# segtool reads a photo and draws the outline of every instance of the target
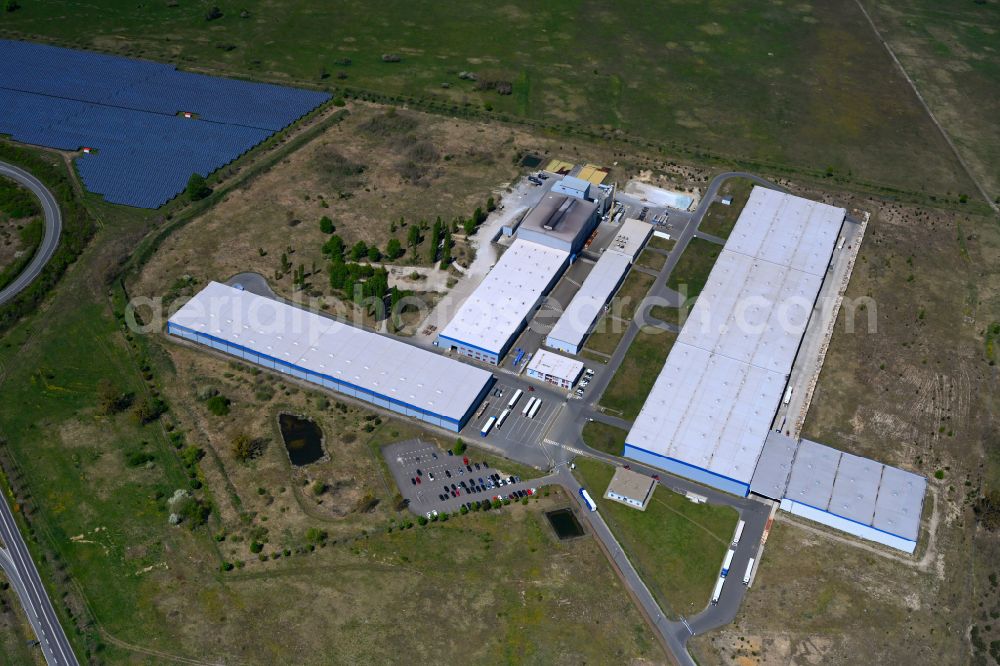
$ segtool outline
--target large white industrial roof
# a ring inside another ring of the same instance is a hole
[[[761,187],[755,186],[726,243],[726,249],[772,263],[819,276],[825,275],[833,246],[837,239],[846,211],[840,208]]]
[[[803,439],[798,444],[784,497],[912,541],[917,539],[926,481],[924,477],[865,458],[842,452],[822,444]]]
[[[169,319],[170,323],[235,344],[293,365],[367,390],[450,419],[461,420],[492,375],[487,371],[407,344],[397,340],[339,322],[282,302],[260,296],[212,281]]]
[[[790,195],[755,187],[708,279],[627,439],[629,444],[749,484],[776,411],[846,211]]]
[[[652,226],[648,223],[633,219],[626,219],[585,280],[548,335],[550,339],[557,340],[579,347],[613,292],[652,232]]]
[[[619,253],[605,252],[596,263],[548,335],[548,339],[557,340],[579,347],[622,277],[632,264],[628,256]]]
[[[823,278],[811,274],[759,260],[727,250],[721,252],[703,290],[697,299],[679,336],[679,341],[759,367],[785,374],[789,373]]]
[[[528,365],[527,370],[554,377],[573,383],[583,371],[584,366],[582,362],[554,353],[539,348]]]
[[[514,242],[441,332],[441,336],[497,354],[518,330],[553,279],[568,261],[568,252],[521,239]]]

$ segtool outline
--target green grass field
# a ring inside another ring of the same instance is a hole
[[[0,35],[37,38],[138,57],[166,60],[191,69],[321,87],[345,86],[462,107],[465,103],[565,129],[593,128],[599,133],[617,130],[675,151],[682,146],[695,155],[707,152],[754,163],[799,169],[821,176],[828,168],[836,177],[943,195],[971,191],[954,159],[853,2],[733,5],[728,1],[647,3],[634,0],[611,4],[558,0],[541,4],[521,0],[500,4],[473,0],[457,12],[447,2],[418,6],[394,0],[378,3],[350,0],[332,5],[314,0],[297,0],[279,6],[262,0],[222,7],[222,17],[208,21],[208,3],[138,3],[116,0],[99,3],[55,0],[43,3],[21,3],[21,9],[3,15]],[[511,83],[511,95],[500,95],[493,89],[495,82]],[[460,79],[459,73],[472,71],[478,80]],[[398,62],[385,62],[385,56],[399,56]]]
[[[613,474],[613,468],[605,463],[579,457],[576,462],[576,473],[582,484],[590,488],[601,513],[664,611],[671,616],[688,616],[701,610],[708,604],[714,582],[738,518],[737,512],[731,508],[709,505],[697,505],[663,487],[657,488],[646,510],[641,511],[604,498],[603,494]]]
[[[751,180],[740,178],[731,178],[722,185],[719,192],[719,197],[732,196],[732,203],[728,206],[724,205],[719,201],[712,203],[699,225],[699,230],[727,240],[746,203],[754,184]]]
[[[709,275],[722,247],[709,241],[698,238],[692,238],[674,268],[671,272],[666,284],[670,288],[680,292],[688,300],[696,299],[704,287]]]
[[[622,455],[624,448],[625,438],[627,434],[624,430],[596,421],[590,421],[585,424],[582,433],[583,440],[587,445],[596,450],[615,455]]]
[[[664,265],[666,260],[666,256],[657,252],[653,252],[646,248],[640,255],[636,262],[637,265],[649,268],[655,271],[659,271]]]
[[[1000,60],[997,53],[997,35],[1000,30],[1000,5],[996,2],[937,2],[933,0],[894,0],[891,4],[863,0],[864,4],[883,36],[888,42],[973,171],[993,198],[1000,198],[1000,137],[996,130],[996,120],[1000,115]]]
[[[624,419],[632,419],[636,418],[659,374],[675,339],[676,334],[656,329],[640,332],[633,341],[621,365],[601,398],[601,405],[620,413]]]

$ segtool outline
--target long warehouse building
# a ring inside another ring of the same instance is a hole
[[[545,296],[559,278],[569,261],[569,251],[518,238],[504,253],[501,258],[439,334],[437,342],[439,346],[484,362],[498,365]]]
[[[605,306],[622,283],[626,274],[652,232],[652,226],[648,223],[633,219],[626,219],[573,298],[547,336],[545,342],[547,346],[573,354],[579,353],[585,339]]]
[[[670,353],[666,363],[626,439],[625,456],[743,497],[749,492],[750,483],[830,261],[846,210],[764,188],[755,187]]]
[[[407,344],[394,339],[342,323],[285,303],[212,281],[168,319],[168,333],[215,349],[249,362],[287,374],[401,414],[419,419],[451,431],[460,431],[489,390],[495,378],[490,372]]]
[[[927,481],[922,476],[869,459],[842,452],[825,445],[808,440],[795,440],[773,430],[768,437],[751,484],[751,492],[779,501],[783,510],[860,537],[912,554],[916,548]]]

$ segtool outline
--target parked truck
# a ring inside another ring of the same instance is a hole
[[[491,416],[481,430],[481,437],[486,437],[494,425],[497,419],[493,416]]]
[[[538,399],[534,397],[531,397],[526,404],[522,410],[522,415],[527,416]]]
[[[748,562],[743,580],[743,585],[749,586],[752,572],[755,561],[755,558],[750,558]]]
[[[725,578],[721,577],[717,580],[712,594],[711,603],[713,605],[717,605],[719,601],[725,580]]]
[[[720,575],[723,579],[727,576],[732,563],[733,558],[736,550],[728,549],[722,567]]]
[[[523,391],[521,389],[517,389],[508,403],[508,408],[512,410],[520,398],[523,394]]]
[[[596,511],[597,507],[589,494],[586,489],[581,487],[579,490],[579,494],[583,501],[590,511]]]
[[[738,544],[741,538],[745,525],[745,521],[740,519],[736,528],[732,542],[732,547],[735,548]]]

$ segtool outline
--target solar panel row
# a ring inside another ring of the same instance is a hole
[[[328,99],[328,94],[179,72],[169,65],[0,39],[0,133],[10,133],[15,140],[65,150],[92,148],[97,152],[77,159],[77,168],[86,187],[112,202],[144,208],[157,208],[183,190],[192,172],[206,175],[222,167]],[[183,118],[179,112],[193,112],[198,119]]]

